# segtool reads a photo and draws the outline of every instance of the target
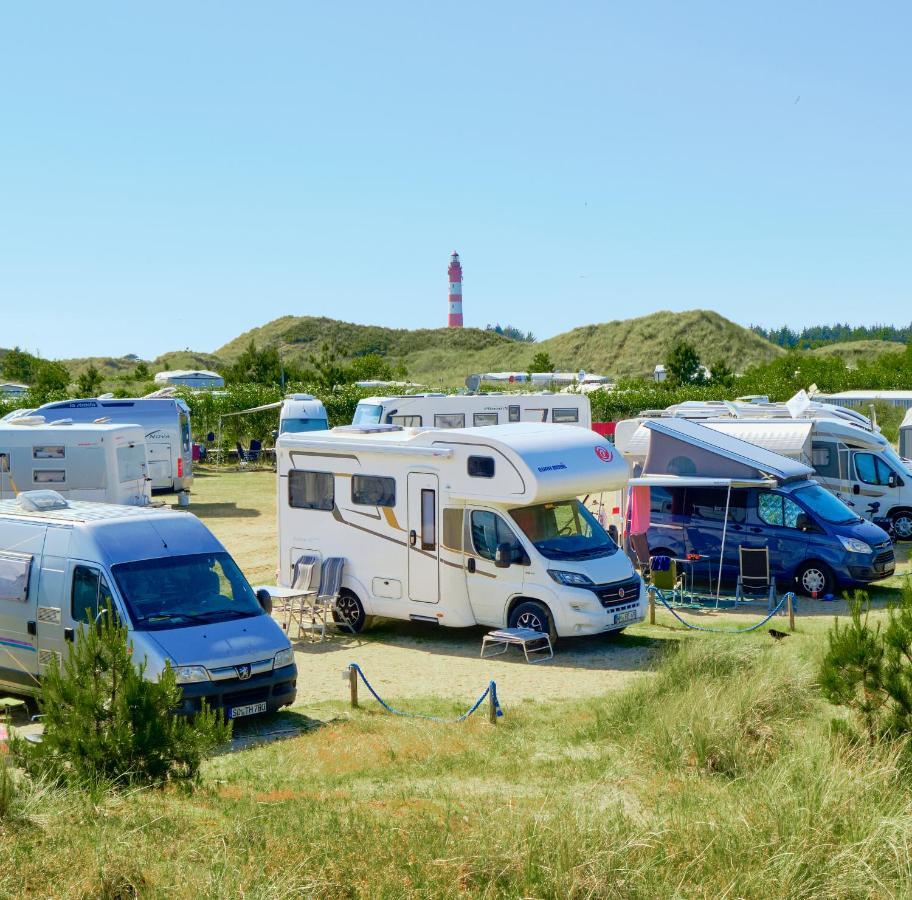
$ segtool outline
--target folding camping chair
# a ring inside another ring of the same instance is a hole
[[[314,554],[303,554],[294,564],[291,587],[296,592],[284,599],[284,608],[280,609],[285,615],[285,629],[291,639],[291,627],[293,622],[297,623],[297,638],[305,626],[305,619],[308,623],[312,618],[313,599],[316,593],[313,583],[316,569],[319,565],[320,557]]]
[[[649,576],[652,585],[664,593],[669,594],[672,600],[683,598],[683,575],[679,572],[676,560],[667,556],[655,556],[649,558]]]
[[[321,641],[325,638],[328,619],[336,609],[336,605],[340,591],[345,559],[341,557],[328,557],[323,562],[321,567],[319,587],[310,607],[311,613],[310,620],[311,640],[315,642],[317,629],[319,628]]]
[[[255,439],[250,441],[249,447],[246,454],[247,463],[255,463],[259,461],[261,456],[262,445],[260,441]]]
[[[739,546],[739,553],[740,571],[738,577],[736,591],[736,602],[747,602],[746,594],[751,594],[755,596],[767,595],[769,610],[775,609],[777,595],[775,578],[770,576],[769,563],[769,551],[767,547],[754,548]]]

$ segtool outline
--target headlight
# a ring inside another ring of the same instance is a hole
[[[866,543],[860,540],[853,538],[848,538],[840,535],[839,539],[846,551],[856,553],[868,554],[872,552],[872,548]]]
[[[593,585],[593,583],[589,577],[584,574],[575,572],[559,570],[552,570],[548,569],[548,574],[557,582],[564,585],[586,587]]]
[[[207,669],[203,666],[178,666],[174,668],[177,684],[186,684],[199,682],[210,681]]]
[[[275,656],[274,661],[274,669],[284,668],[295,663],[294,650],[290,647],[279,651]]]

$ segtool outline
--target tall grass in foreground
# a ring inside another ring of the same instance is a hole
[[[141,895],[268,898],[317,897],[866,897],[912,894],[912,798],[901,745],[864,745],[830,726],[834,710],[820,701],[811,664],[801,659],[800,638],[767,647],[760,639],[689,639],[626,693],[596,701],[514,705],[496,729],[476,721],[450,726],[399,720],[366,711],[300,738],[214,759],[203,770],[209,788],[190,797],[164,792],[44,802],[55,814],[44,827],[0,828],[0,894],[91,895],[129,884]]]

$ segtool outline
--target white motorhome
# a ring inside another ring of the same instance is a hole
[[[912,461],[912,409],[910,409],[905,416],[899,430],[899,444],[900,454],[906,461]]]
[[[584,394],[543,393],[472,393],[452,395],[429,393],[367,398],[359,401],[352,421],[353,425],[393,424],[408,427],[457,428],[490,426],[510,423],[527,422],[567,424],[591,428],[591,412],[589,400]]]
[[[141,506],[150,504],[151,492],[146,466],[146,447],[142,429],[136,425],[110,424],[74,424],[68,420],[47,422],[43,416],[32,415],[0,423],[0,498],[11,498],[23,491],[52,489],[69,498]]]
[[[81,423],[101,421],[136,424],[142,427],[146,442],[148,472],[153,490],[189,491],[192,484],[192,451],[189,407],[182,399],[173,398],[89,398],[47,403],[35,410],[35,414],[51,419],[68,418]]]
[[[558,637],[617,631],[644,618],[646,599],[641,580],[627,558],[578,498],[587,494],[615,490],[626,484],[629,469],[620,456],[593,431],[567,425],[519,424],[462,429],[414,429],[393,425],[352,425],[321,432],[281,435],[277,442],[280,584],[290,586],[296,561],[306,554],[345,557],[340,616],[357,631],[373,616],[422,621],[453,627],[476,625],[533,627]]]
[[[705,415],[708,404],[683,404],[618,423],[615,435],[616,445],[632,464],[642,463],[648,453],[650,434],[641,424],[649,418],[677,418],[698,419],[702,425],[802,462],[812,467],[818,482],[864,518],[889,521],[895,536],[902,540],[912,539],[912,467],[898,455],[884,436],[872,428],[866,428],[845,417],[827,417],[818,410],[813,410],[813,417],[792,418],[787,415],[750,416],[750,410],[739,410],[737,415]],[[713,404],[715,413],[725,406]]]
[[[263,607],[234,561],[203,523],[189,513],[70,501],[49,490],[22,493],[17,500],[0,500],[0,685],[17,693],[35,694],[50,661],[67,654],[81,627],[106,614],[108,605],[128,630],[135,660],[146,662],[146,677],[156,679],[170,663],[183,692],[182,714],[199,712],[202,700],[232,718],[275,710],[294,701],[297,673],[289,640]]]
[[[280,416],[279,433],[294,433],[325,430],[329,428],[327,414],[324,404],[312,395],[299,393],[289,395],[282,401]]]

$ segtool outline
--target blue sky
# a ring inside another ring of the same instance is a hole
[[[322,315],[400,327],[433,327],[446,323],[446,264],[453,248],[464,258],[466,323],[511,322],[544,338],[572,327],[665,309],[711,308],[743,324],[800,325],[824,321],[907,323],[912,317],[912,64],[908,50],[912,8],[908,3],[482,3],[476,4],[298,3],[211,2],[138,4],[54,3],[5,5],[0,33],[0,346],[19,344],[51,357],[214,349],[246,329],[282,315]]]

